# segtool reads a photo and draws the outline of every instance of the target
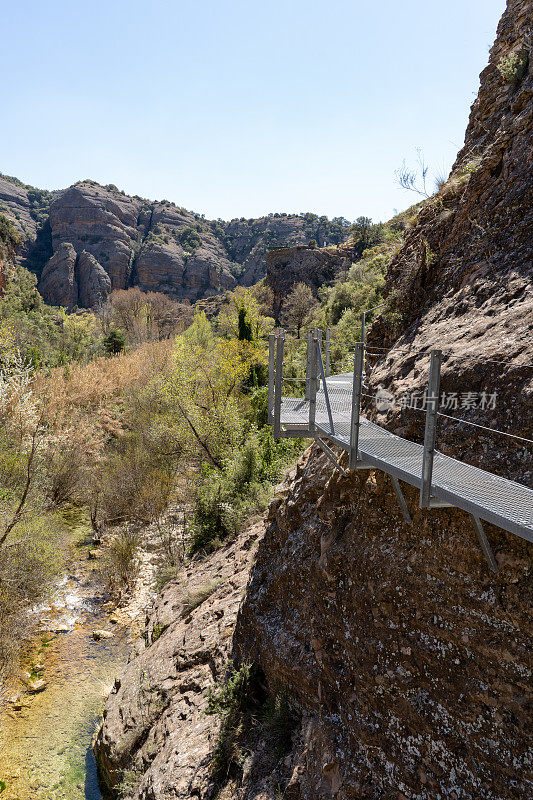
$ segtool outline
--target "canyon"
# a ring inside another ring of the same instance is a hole
[[[202,563],[202,580],[221,579],[192,613],[182,613],[184,585],[194,576],[188,567],[166,589],[147,617],[147,639],[118,677],[94,745],[103,784],[113,796],[126,770],[132,778],[127,796],[133,800],[165,800],[178,797],[313,800],[319,798],[408,800],[521,798],[532,794],[528,721],[530,717],[531,545],[488,524],[487,532],[499,569],[490,573],[467,515],[455,509],[419,510],[415,490],[405,488],[413,525],[403,521],[388,477],[376,470],[353,471],[346,476],[334,468],[317,446],[311,446],[279,488],[263,527],[253,527]],[[531,0],[508,0],[471,114],[463,146],[447,182],[422,207],[388,270],[386,292],[395,314],[379,316],[369,332],[369,348],[384,348],[374,361],[368,394],[382,385],[397,393],[419,391],[427,384],[427,366],[416,355],[438,347],[446,352],[442,386],[447,391],[476,391],[489,386],[500,398],[488,415],[474,409],[467,420],[531,439],[533,301],[531,235],[533,228],[533,65]],[[293,719],[289,748],[280,756],[256,713],[247,717],[236,734],[239,748],[226,774],[214,781],[212,767],[218,732],[217,719],[208,715],[207,692],[247,664],[259,675],[253,707],[259,709],[266,695],[287,697]],[[522,444],[445,419],[438,433],[440,450],[531,486],[531,452]],[[380,418],[390,430],[420,442],[424,420],[408,410]],[[516,52],[528,68],[508,81],[501,69],[502,60]]]
[[[304,245],[313,240],[320,246],[342,243],[348,238],[349,222],[341,218],[332,220],[309,213],[297,215],[273,214],[262,218],[209,221],[166,200],[155,202],[128,196],[112,185],[102,186],[91,180],[81,181],[64,190],[52,192],[35,189],[15,179],[0,175],[0,211],[13,223],[22,240],[17,255],[18,261],[35,273],[39,280],[39,291],[46,302],[71,309],[75,307],[90,308],[102,303],[111,290],[137,286],[143,290],[161,292],[174,299],[192,302],[218,294],[239,285],[250,286],[265,277],[265,253],[274,246]]]

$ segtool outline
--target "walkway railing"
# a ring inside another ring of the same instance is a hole
[[[383,427],[367,419],[362,413],[363,398],[377,399],[365,391],[365,373],[374,348],[367,349],[364,340],[354,346],[353,372],[330,376],[324,357],[321,331],[315,330],[308,333],[305,377],[284,377],[285,331],[269,336],[269,389],[268,410],[275,437],[313,437],[337,469],[346,474],[333,447],[349,452],[349,470],[378,468],[389,474],[405,520],[411,520],[399,479],[419,488],[419,507],[426,509],[454,506],[469,512],[484,553],[492,569],[496,570],[496,564],[480,520],[485,520],[533,542],[533,490],[521,484],[506,479],[444,455],[436,449],[438,417],[452,418],[459,422],[514,438],[524,446],[533,444],[531,440],[443,413],[439,409],[440,376],[443,353],[437,349],[422,354],[430,357],[429,379],[425,397],[425,409],[407,406],[425,414],[424,443],[420,445],[391,433]],[[291,387],[290,395],[283,392],[289,383]],[[397,404],[390,394],[392,408]]]

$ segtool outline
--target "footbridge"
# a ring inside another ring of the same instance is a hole
[[[363,407],[365,400],[381,401],[376,395],[369,395],[365,380],[369,354],[364,341],[357,343],[354,349],[353,370],[329,376],[329,336],[325,341],[326,350],[325,367],[323,357],[321,332],[316,330],[308,335],[305,377],[290,377],[284,374],[285,331],[269,336],[269,375],[268,414],[275,438],[286,437],[312,437],[338,470],[346,475],[346,470],[339,462],[338,450],[349,452],[349,470],[378,468],[389,475],[405,521],[410,524],[412,519],[399,481],[405,482],[417,488],[420,494],[419,508],[457,507],[469,514],[485,557],[491,569],[497,572],[497,565],[483,527],[483,522],[489,522],[533,543],[533,490],[524,485],[488,472],[439,452],[436,446],[438,417],[447,417],[516,440],[519,446],[531,449],[533,441],[447,414],[439,405],[440,375],[442,352],[436,349],[424,354],[430,359],[429,380],[422,408],[414,407],[425,416],[424,444],[419,444],[392,433],[364,416]],[[396,402],[392,395],[385,393],[384,404],[391,409]],[[290,394],[284,395],[288,383]],[[403,403],[402,408],[414,408]]]

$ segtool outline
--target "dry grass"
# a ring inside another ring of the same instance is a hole
[[[60,421],[64,413],[75,408],[90,411],[103,410],[110,401],[116,400],[130,387],[147,384],[154,376],[166,370],[170,362],[173,342],[169,341],[146,343],[131,352],[110,357],[99,357],[85,365],[73,364],[66,368],[62,367],[54,369],[48,376],[40,374],[36,381],[36,390],[47,399],[48,422]]]
[[[205,602],[217,589],[221,584],[221,580],[217,580],[207,582],[194,591],[187,594],[186,598],[184,599],[181,613],[183,618],[185,617]]]

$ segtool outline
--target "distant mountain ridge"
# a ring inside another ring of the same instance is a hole
[[[198,300],[241,285],[250,286],[265,276],[265,254],[271,247],[304,244],[313,239],[321,246],[341,243],[347,239],[350,223],[343,218],[330,219],[309,213],[299,215],[273,214],[256,219],[210,220],[167,201],[149,201],[138,196],[129,196],[112,185],[103,186],[91,180],[81,181],[65,189],[52,192],[36,189],[8,176],[0,175],[0,211],[12,221],[22,238],[17,260],[38,275],[40,291],[46,301],[54,305],[90,307],[102,301],[111,290],[137,286],[144,290],[162,292],[175,299]]]

